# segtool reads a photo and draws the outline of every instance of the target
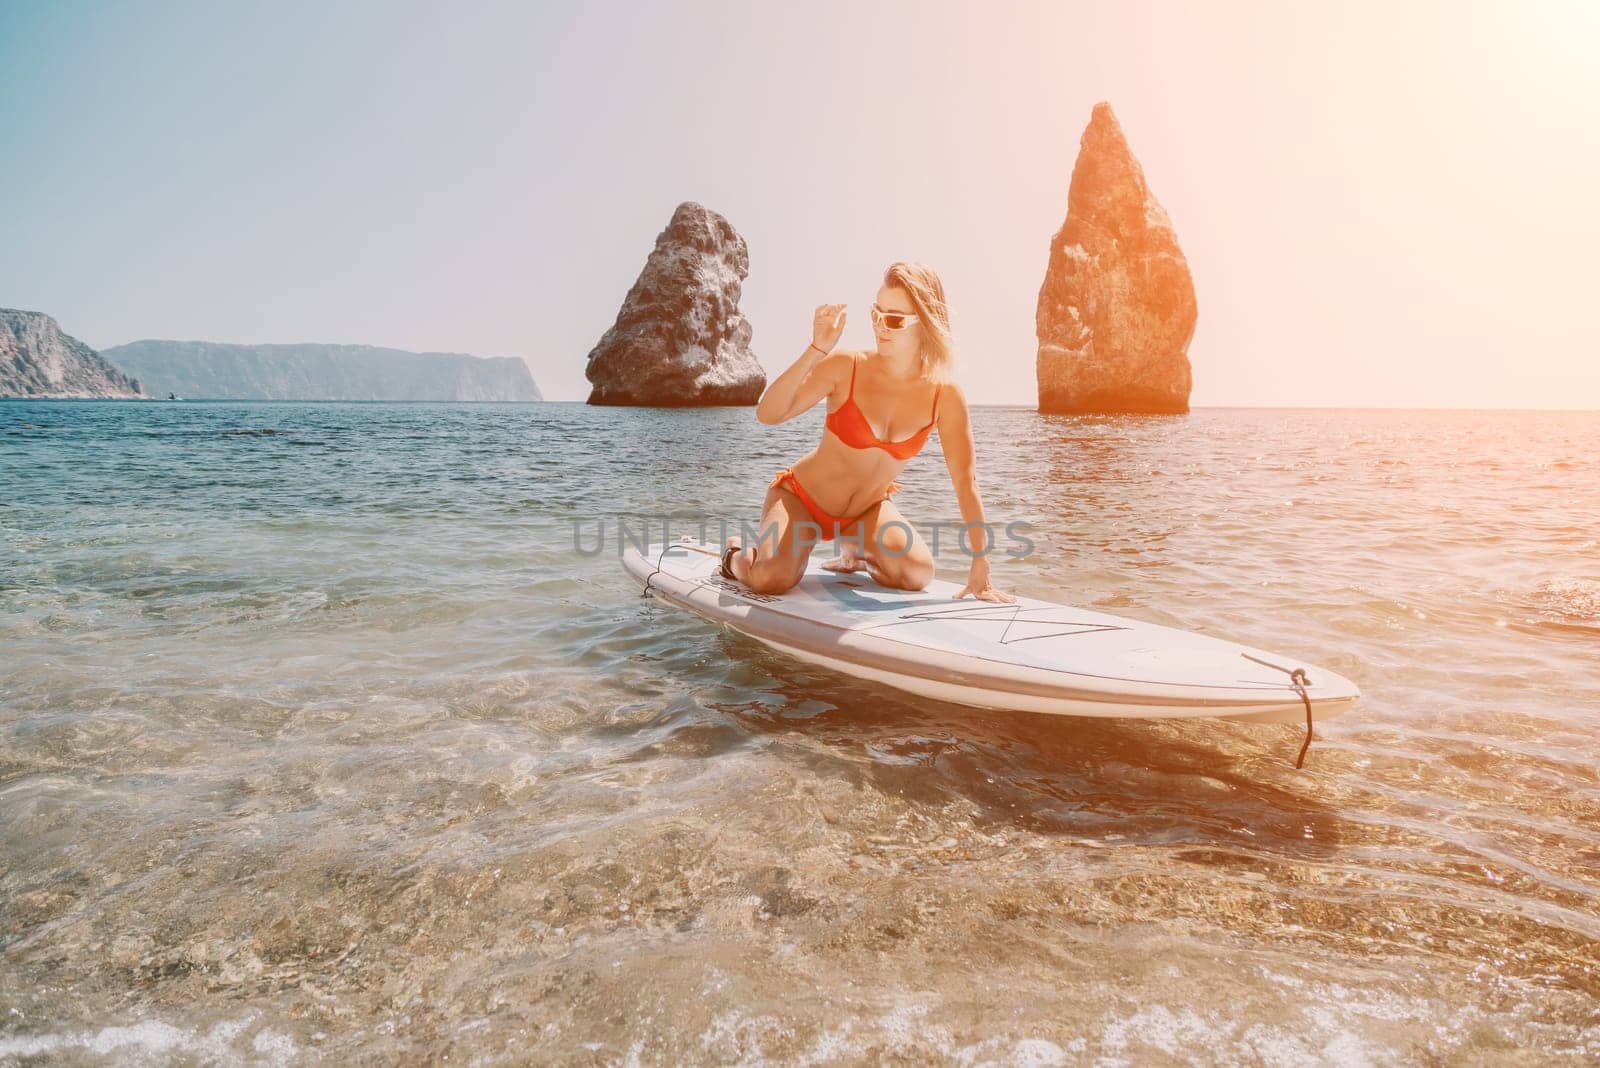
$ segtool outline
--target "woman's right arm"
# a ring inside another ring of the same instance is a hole
[[[842,360],[828,358],[842,333],[846,315],[844,305],[824,305],[817,308],[814,318],[813,341],[792,365],[770,384],[757,405],[756,418],[765,425],[777,425],[806,411],[835,389]]]

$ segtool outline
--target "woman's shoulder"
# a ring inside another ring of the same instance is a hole
[[[857,353],[853,350],[835,349],[817,362],[814,373],[828,384],[830,398],[843,396],[843,391],[853,376]]]
[[[947,378],[939,381],[936,390],[938,413],[941,422],[947,415],[956,416],[963,415],[968,410],[964,391],[956,380]]]
[[[836,375],[842,376],[847,380],[866,353],[862,350],[846,349],[835,349],[827,359],[833,361],[832,365],[836,370]]]

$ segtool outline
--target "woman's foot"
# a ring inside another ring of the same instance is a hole
[[[867,565],[864,557],[859,554],[853,542],[849,541],[841,541],[839,546],[840,555],[822,562],[820,566],[824,569],[837,572],[848,573],[865,569]]]
[[[741,535],[730,535],[725,539],[719,571],[726,577],[732,578],[736,581],[743,581],[739,575],[739,569],[741,565],[742,552],[727,553],[729,548],[740,549],[742,545]]]

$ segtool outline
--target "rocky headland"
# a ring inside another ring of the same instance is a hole
[[[63,332],[52,317],[39,312],[0,308],[0,397],[57,398],[139,398],[142,394],[140,383],[79,340]]]

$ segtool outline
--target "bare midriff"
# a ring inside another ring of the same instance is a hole
[[[819,445],[791,466],[796,478],[812,496],[818,505],[834,515],[854,517],[881,501],[896,475],[904,468],[906,461],[897,459],[880,449],[856,449],[844,444],[832,432],[825,429]],[[848,495],[841,499],[838,492],[845,487],[851,487]]]

